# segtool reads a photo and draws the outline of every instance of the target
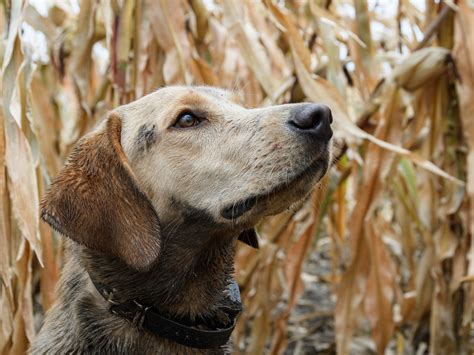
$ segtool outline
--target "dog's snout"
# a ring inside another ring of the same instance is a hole
[[[296,131],[317,135],[318,137],[330,139],[332,136],[332,131],[330,126],[333,121],[331,110],[328,106],[320,104],[307,104],[293,111],[287,123]]]

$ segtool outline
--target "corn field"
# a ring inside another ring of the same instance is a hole
[[[3,35],[0,50],[2,61],[0,127],[0,354],[24,354],[39,328],[45,313],[54,301],[54,290],[62,265],[63,239],[39,219],[39,202],[76,141],[112,109],[142,96],[162,86],[174,84],[200,84],[224,87],[237,93],[246,108],[305,101],[327,104],[333,110],[335,135],[332,168],[302,208],[265,219],[258,227],[261,248],[257,251],[240,244],[236,261],[236,277],[241,289],[245,310],[233,335],[235,352],[252,354],[313,353],[364,354],[471,354],[474,350],[474,2],[467,0],[410,0],[387,1],[365,0],[34,0],[2,0],[0,23]],[[322,302],[304,291],[318,284],[328,288],[332,305],[324,315],[299,306]],[[320,320],[331,328],[325,348],[307,341],[319,328],[304,326]],[[325,274],[317,273],[310,262],[323,251],[329,265]]]

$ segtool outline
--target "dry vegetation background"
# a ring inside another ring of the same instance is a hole
[[[297,338],[291,329],[303,327],[291,317],[304,289],[316,281],[329,287],[336,306],[325,319],[335,327],[326,352],[354,353],[354,339],[366,339],[365,353],[399,353],[467,354],[473,351],[474,249],[474,6],[471,0],[430,1],[322,0],[295,1],[193,0],[126,0],[38,1],[2,0],[0,27],[4,28],[0,51],[2,57],[0,128],[0,260],[1,284],[0,354],[16,354],[24,352],[41,322],[42,312],[51,306],[62,260],[62,240],[38,219],[38,204],[52,177],[56,176],[75,141],[115,106],[138,98],[160,86],[176,83],[215,85],[239,91],[243,103],[250,107],[309,100],[328,104],[334,111],[336,137],[335,166],[302,209],[270,218],[260,225],[261,247],[258,252],[241,245],[238,255],[236,276],[241,287],[246,310],[234,335],[236,348],[248,353],[315,352],[311,345],[297,346],[318,329],[301,329]],[[324,246],[331,268],[323,275],[301,278],[305,260]],[[322,315],[311,311],[297,319],[315,320]],[[308,297],[306,303],[322,302]]]

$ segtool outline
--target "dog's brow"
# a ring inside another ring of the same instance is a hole
[[[199,105],[207,101],[206,96],[201,93],[198,91],[191,91],[186,93],[178,100],[179,104],[184,105]]]

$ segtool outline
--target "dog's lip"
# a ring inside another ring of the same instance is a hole
[[[322,158],[317,158],[299,172],[288,178],[286,182],[278,184],[267,191],[256,195],[252,195],[245,199],[229,205],[221,210],[221,216],[227,219],[233,220],[241,216],[252,209],[256,204],[258,200],[270,197],[280,193],[287,189],[291,185],[296,184],[309,177],[314,178],[316,172],[320,171],[320,176],[318,180],[324,175],[328,167],[328,159]]]
[[[221,216],[227,219],[231,219],[231,220],[239,217],[245,213],[246,212],[253,208],[257,201],[257,196],[253,195],[244,200],[238,202],[230,205],[221,210]]]
[[[277,185],[268,191],[258,196],[259,197],[263,197],[272,196],[276,194],[280,193],[285,190],[290,186],[296,184],[305,179],[309,178],[314,179],[316,172],[321,172],[318,178],[318,182],[326,172],[328,168],[328,159],[324,158],[317,158],[309,164],[303,169],[299,172],[288,178],[286,182],[281,183]]]

